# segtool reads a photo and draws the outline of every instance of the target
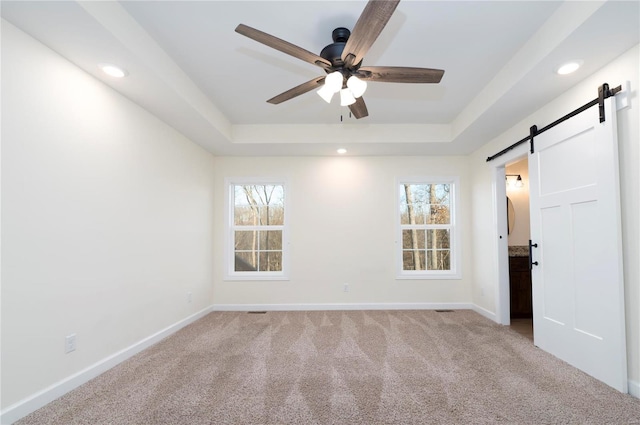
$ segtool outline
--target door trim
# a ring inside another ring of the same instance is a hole
[[[495,293],[495,300],[496,320],[499,324],[506,325],[510,325],[510,298],[508,244],[507,215],[504,206],[504,199],[506,198],[505,169],[506,165],[528,157],[528,144],[522,144],[488,163],[492,171],[493,224],[493,233],[497,255],[494,266],[498,277],[498,284]]]

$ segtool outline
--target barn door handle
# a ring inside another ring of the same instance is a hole
[[[533,244],[531,240],[529,240],[529,259],[530,263],[529,266],[530,270],[532,269],[534,265],[537,266],[538,266],[539,263],[537,261],[533,262],[532,259],[532,248],[537,248],[538,246],[538,244],[537,243]]]

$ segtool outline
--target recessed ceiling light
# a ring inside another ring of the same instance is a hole
[[[337,148],[337,153],[340,154],[344,154],[348,151],[344,148],[339,148],[338,150]]]
[[[566,75],[574,72],[582,65],[583,61],[579,60],[575,61],[568,62],[562,65],[556,70],[557,74],[562,75]]]
[[[125,70],[115,65],[111,64],[101,64],[99,65],[103,72],[110,76],[117,78],[121,78],[127,76],[128,74]]]

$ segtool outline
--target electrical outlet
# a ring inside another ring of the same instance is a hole
[[[192,294],[193,293],[189,292],[187,294],[187,302],[190,303],[192,302]]]
[[[65,353],[69,353],[76,350],[76,334],[71,334],[65,337]]]
[[[349,285],[348,283],[344,283],[343,288],[343,292],[349,292]]]

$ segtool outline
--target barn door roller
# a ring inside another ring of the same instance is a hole
[[[605,121],[605,111],[604,100],[607,98],[612,96],[619,91],[620,91],[621,87],[619,86],[615,89],[616,91],[612,93],[607,83],[605,83],[598,88],[598,94],[599,116],[599,122],[601,123]]]

